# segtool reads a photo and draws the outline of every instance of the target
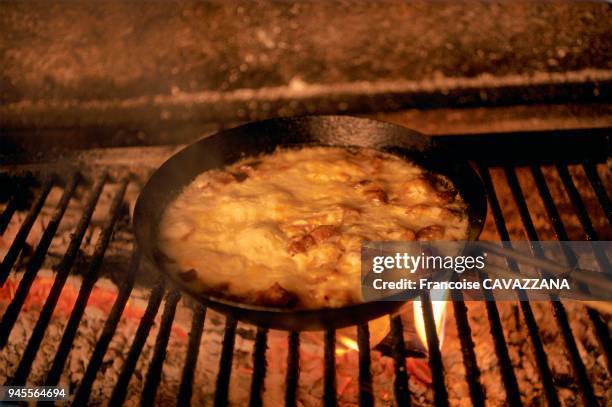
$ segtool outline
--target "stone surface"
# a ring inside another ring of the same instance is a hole
[[[115,0],[102,2],[75,1],[12,3],[0,3],[0,124],[4,127],[27,127],[84,126],[113,123],[149,123],[153,121],[198,120],[202,121],[251,120],[269,116],[327,112],[363,112],[446,105],[512,104],[518,101],[556,101],[600,99],[612,80],[612,14],[610,5],[600,2],[539,2],[363,1],[163,2],[120,2]],[[585,87],[563,87],[567,84],[590,84]]]

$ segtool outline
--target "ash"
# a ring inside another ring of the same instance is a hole
[[[124,279],[133,242],[129,218],[140,185],[133,181],[129,186],[119,220],[104,260],[99,279],[93,291],[59,383],[73,394],[78,387],[117,293],[117,285]],[[45,260],[10,336],[8,344],[0,352],[0,383],[6,382],[14,373],[23,353],[55,275],[52,269],[64,254],[71,235],[81,215],[88,192],[88,186],[79,186],[52,242]],[[87,269],[97,240],[108,218],[108,209],[117,185],[109,184],[104,189],[72,270],[29,375],[27,385],[42,385],[55,355],[82,280],[80,275]],[[91,405],[104,405],[111,395],[130,348],[150,295],[150,283],[155,279],[153,273],[141,272],[104,359],[90,395]],[[510,356],[519,386],[524,405],[545,405],[546,401],[529,335],[516,302],[497,303]],[[532,306],[562,406],[583,406],[578,386],[550,305],[545,302],[533,302]],[[565,302],[566,308],[579,351],[595,393],[603,406],[612,401],[612,383],[600,345],[584,306],[575,302]],[[468,302],[469,317],[476,354],[488,405],[501,406],[507,403],[484,303]],[[225,324],[224,316],[208,309],[194,376],[192,404],[212,406]],[[194,304],[183,297],[178,305],[156,398],[157,405],[175,404],[186,355]],[[323,394],[323,333],[301,333],[300,338],[300,372],[297,399],[302,406],[320,405]],[[451,406],[467,406],[471,404],[452,307],[448,307],[442,353],[447,388]],[[235,344],[229,395],[230,405],[247,405],[253,371],[252,356],[256,328],[239,322]],[[286,366],[288,347],[287,332],[270,331],[268,336],[267,365],[263,397],[265,405],[278,405],[284,402]],[[4,314],[24,269],[46,226],[62,193],[62,188],[54,186],[26,241],[26,245],[8,281],[0,290],[0,315]],[[348,351],[336,356],[338,402],[343,406],[358,405],[358,352]],[[394,362],[379,345],[372,353],[373,391],[377,405],[393,405]],[[153,353],[164,303],[162,303],[130,381],[126,401],[127,406],[140,403],[146,373]],[[580,239],[578,222],[551,171],[545,168],[544,174],[551,182],[554,199],[561,203],[560,210],[572,238]],[[433,405],[433,387],[412,373],[408,382],[414,406]],[[498,190],[512,239],[521,238],[523,232],[509,193],[502,187]],[[6,231],[0,238],[0,257],[4,257],[27,212],[21,209],[14,214]],[[527,198],[542,239],[553,238],[540,203]],[[601,211],[592,193],[585,196],[585,203],[591,214]],[[496,239],[495,227],[490,216],[483,234],[484,239]],[[594,218],[595,227],[604,238],[610,234],[604,227],[605,217]],[[503,175],[493,170],[492,175],[496,185],[504,185]],[[406,342],[411,343],[414,335],[406,318]],[[573,170],[581,191],[585,178]],[[523,171],[518,171],[520,182],[530,184]],[[612,319],[604,314],[608,329],[612,332]],[[410,315],[410,309],[403,308],[402,315]]]
[[[91,393],[90,402],[95,405],[104,404],[110,397],[131,345],[149,294],[149,289],[135,288],[106,354]],[[546,404],[526,327],[520,319],[516,303],[499,303],[499,307],[511,358],[521,390],[521,397],[526,405]],[[109,291],[117,292],[110,280],[102,279],[98,283],[83,319],[60,381],[73,395],[80,382],[108,314],[106,308],[95,300]],[[545,303],[532,303],[558,392],[564,406],[582,406],[578,389],[549,305]],[[192,403],[196,405],[211,405],[213,401],[225,321],[223,316],[208,310],[195,371]],[[159,406],[175,403],[187,350],[187,341],[193,306],[183,298],[179,303],[171,334],[156,401]],[[505,406],[506,398],[483,304],[474,302],[468,304],[470,320],[482,382],[490,405]],[[597,396],[601,401],[612,400],[612,384],[590,323],[581,304],[566,303],[582,360],[585,364]],[[301,334],[298,399],[303,406],[319,405],[323,394],[323,334],[317,332]],[[230,405],[244,405],[248,403],[250,383],[252,378],[252,354],[256,327],[238,323],[230,385]],[[469,406],[471,402],[465,378],[461,352],[450,306],[442,352],[451,406]],[[268,335],[267,368],[263,400],[268,405],[282,404],[284,396],[287,350],[287,333],[271,330]],[[5,382],[15,370],[40,311],[40,302],[30,296],[26,308],[21,314],[10,336],[8,345],[0,353],[0,381]],[[70,301],[62,301],[58,307],[42,343],[28,380],[27,385],[41,385],[53,360],[71,308]],[[341,406],[358,405],[358,352],[350,351],[336,356],[338,401]],[[394,362],[391,358],[373,349],[372,357],[373,390],[378,405],[393,405]],[[163,306],[163,302],[129,384],[126,403],[131,406],[140,402],[145,377],[152,354]],[[412,375],[409,384],[414,404],[418,406],[433,405],[432,388]],[[74,299],[80,283],[80,277],[71,277],[62,295]],[[41,271],[40,279],[51,277],[51,271]],[[7,301],[0,301],[0,311],[4,312]]]

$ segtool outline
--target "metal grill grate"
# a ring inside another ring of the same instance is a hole
[[[47,385],[57,384],[72,346],[113,233],[130,179],[128,175],[113,179],[104,171],[93,182],[82,214],[65,253],[56,270],[55,279],[19,363],[7,385],[25,385],[67,278],[74,266],[78,251],[105,184],[113,183],[118,185],[91,261],[84,275],[76,303],[71,313],[45,381]],[[46,255],[50,242],[78,185],[84,183],[86,177],[74,173],[66,180],[59,176],[43,178],[39,192],[0,266],[0,283],[4,283],[12,270],[28,235],[53,185],[63,185],[63,194],[53,216],[28,263],[12,301],[0,321],[0,346],[4,347],[24,305],[26,297]],[[118,405],[125,401],[129,382],[165,296],[160,325],[142,391],[142,404],[153,405],[160,380],[171,329],[180,293],[166,287],[161,278],[151,290],[147,305],[112,393],[110,405]],[[74,405],[85,405],[103,360],[134,286],[141,258],[134,250],[129,267],[88,363],[84,376],[74,393]],[[538,234],[517,175],[517,168],[506,163],[501,166],[505,174],[506,185],[495,184],[490,170],[497,167],[488,157],[477,164],[485,186],[494,223],[501,241],[510,241],[511,237],[498,196],[499,187],[509,188],[519,213],[524,231],[530,240],[538,240]],[[476,406],[483,406],[486,400],[468,318],[468,309],[462,301],[453,303],[455,319],[471,401]],[[522,406],[519,385],[511,361],[497,304],[489,301],[486,305],[488,321],[509,406]],[[598,401],[579,353],[563,303],[552,301],[556,321],[563,338],[583,400],[586,405],[597,405]],[[422,295],[423,313],[430,352],[429,364],[433,377],[434,403],[439,406],[449,405],[445,376],[430,298]],[[195,307],[187,350],[176,400],[179,405],[188,405],[193,392],[192,383],[207,312],[205,307]],[[560,403],[534,313],[529,302],[520,302],[520,308],[533,348],[536,363],[548,403],[558,407]],[[402,322],[400,316],[390,316],[393,357],[395,361],[394,395],[398,405],[410,405],[409,374],[404,365],[405,352]],[[229,317],[226,322],[216,383],[214,405],[221,406],[228,404],[237,321]],[[527,165],[555,235],[560,240],[569,240],[567,231],[538,161],[528,157]],[[555,167],[586,236],[591,240],[599,239],[589,212],[571,175],[566,161],[555,161]],[[359,403],[363,406],[374,405],[368,325],[357,326],[359,353]],[[253,370],[249,402],[250,406],[261,406],[264,389],[268,330],[258,327],[253,350]],[[286,406],[297,406],[297,391],[300,378],[300,332],[290,332],[288,336],[288,348],[285,396]],[[337,404],[336,389],[335,330],[324,332],[324,404],[329,407]],[[581,164],[609,224],[612,219],[610,198],[596,169],[597,159],[588,158]],[[611,343],[607,326],[597,312],[589,309],[588,313],[611,371]],[[14,212],[22,191],[15,190],[0,218],[0,226],[3,233]],[[607,260],[599,258],[602,269]],[[509,262],[509,267],[516,268],[516,264]],[[568,262],[575,261],[569,253]]]

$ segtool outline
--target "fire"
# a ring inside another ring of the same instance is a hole
[[[26,312],[30,306],[39,308],[43,306],[54,282],[54,277],[37,276],[33,282],[24,303],[23,308]],[[116,290],[96,286],[93,289],[87,302],[87,306],[96,308],[107,314],[109,314],[118,294]],[[73,284],[68,283],[63,288],[52,317],[62,317],[67,318],[71,313],[79,293],[79,288]],[[4,286],[0,288],[0,303],[6,303],[12,301],[20,281],[11,275]],[[128,299],[122,314],[122,319],[130,320],[138,323],[146,311]],[[187,340],[187,334],[178,324],[173,324],[171,331],[183,340]]]
[[[338,354],[342,354],[342,353],[350,350],[353,351],[358,351],[359,349],[357,341],[353,339],[343,335],[337,338],[337,344],[336,353]],[[346,349],[338,349],[338,345],[342,346]]]
[[[336,337],[336,354],[340,356],[350,352],[359,350],[356,329],[353,327],[338,330]],[[370,335],[370,347],[373,348],[385,338],[390,333],[390,324],[389,317],[385,316],[371,321],[368,323]],[[445,325],[447,301],[432,301],[432,306],[436,330],[441,348],[443,344]],[[419,338],[426,350],[428,347],[427,338],[423,316],[422,301],[413,301],[413,313],[415,328]]]
[[[432,301],[432,306],[437,335],[438,335],[440,348],[442,347],[444,335],[447,301]],[[427,337],[423,315],[423,310],[421,301],[413,301],[413,312],[415,327],[419,338],[427,350],[428,348]]]
[[[356,330],[354,327],[341,329],[337,331],[336,340],[336,356],[350,357],[359,351],[359,347],[356,338]],[[430,370],[426,360],[410,357],[405,358],[405,366],[410,375],[427,385],[432,384],[432,379]],[[370,347],[373,348],[385,338],[390,332],[390,320],[388,315],[369,322],[368,326],[370,334]],[[432,305],[434,312],[436,325],[441,347],[444,326],[446,301],[434,301]],[[421,302],[415,302],[413,306],[414,312],[414,319],[418,335],[426,348],[427,344],[422,313]]]
[[[336,340],[336,355],[340,356],[349,352],[358,351],[359,349],[357,339],[357,333],[354,327],[344,328],[337,331]],[[386,316],[370,321],[368,325],[370,336],[370,348],[374,347],[386,337],[390,331],[390,324],[389,317]]]

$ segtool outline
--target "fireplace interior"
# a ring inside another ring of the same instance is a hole
[[[344,1],[209,1],[95,1],[0,2],[0,385],[62,385],[73,405],[356,406],[612,406],[612,316],[610,303],[566,301],[432,302],[425,294],[416,313],[410,301],[399,312],[360,326],[316,332],[284,332],[251,325],[210,310],[173,287],[140,257],[132,231],[132,214],[139,192],[155,169],[186,144],[235,125],[268,118],[323,114],[351,114],[396,123],[431,136],[473,165],[482,178],[489,205],[482,241],[612,240],[612,156],[609,149],[612,126],[612,5],[596,1],[497,2],[485,1]],[[609,261],[600,261],[599,270],[610,270]]]
[[[129,225],[135,197],[149,175],[177,146],[69,151],[52,162],[34,159],[3,165],[2,241],[0,347],[0,382],[12,385],[62,385],[69,390],[74,404],[115,404],[286,405],[402,405],[604,405],[612,399],[610,369],[610,317],[578,302],[448,302],[443,327],[436,327],[431,300],[422,298],[426,345],[415,333],[410,302],[397,313],[365,325],[321,332],[280,332],[246,324],[209,310],[177,291],[140,260]],[[539,133],[457,136],[440,138],[471,159],[481,175],[488,195],[489,213],[482,240],[610,239],[610,165],[606,150],[608,130],[577,130]],[[121,160],[132,153],[139,156],[135,165]],[[508,137],[525,141],[507,143]]]

